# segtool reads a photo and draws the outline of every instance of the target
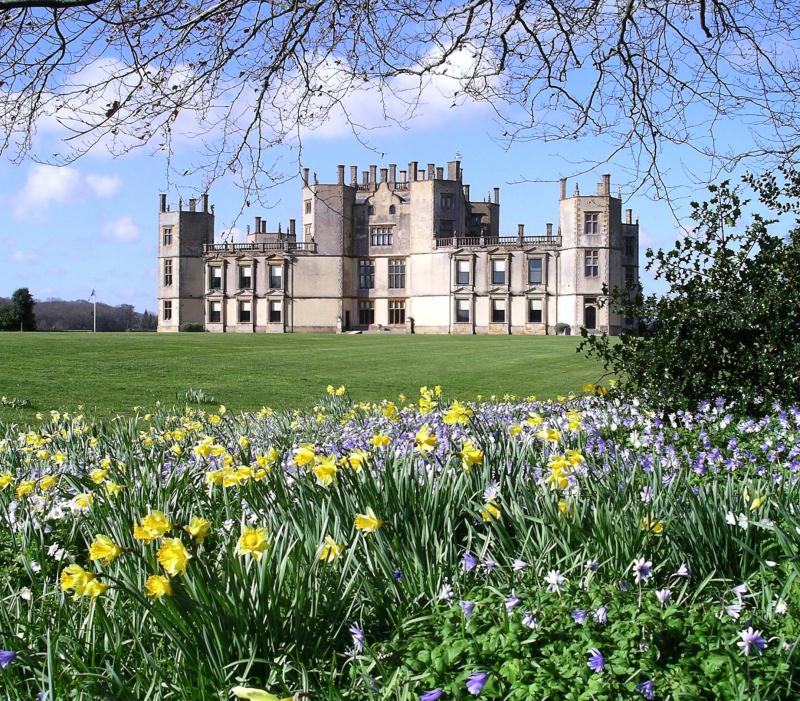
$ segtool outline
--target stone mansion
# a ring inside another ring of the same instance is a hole
[[[302,222],[299,233],[293,218],[285,230],[268,231],[265,219],[258,217],[243,243],[215,242],[213,205],[210,209],[207,194],[171,209],[162,193],[159,210],[159,332],[201,328],[210,332],[341,332],[351,330],[454,334],[579,334],[581,327],[615,334],[629,322],[597,304],[604,284],[612,288],[638,283],[638,227],[629,208],[622,219],[621,198],[612,196],[610,176],[605,174],[593,194],[567,196],[567,179],[561,179],[558,227],[546,223],[544,231],[530,235],[520,223],[515,234],[501,233],[499,190],[479,201],[472,200],[459,161],[450,161],[446,168],[410,162],[407,170],[369,166],[359,183],[357,166],[351,166],[349,183],[340,164],[336,183],[320,184],[303,169]]]

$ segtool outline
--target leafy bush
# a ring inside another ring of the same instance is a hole
[[[202,324],[186,322],[180,324],[179,329],[180,332],[203,332],[204,328]]]
[[[727,182],[709,188],[712,197],[705,203],[692,203],[692,216],[697,226],[669,251],[647,251],[647,269],[669,286],[666,294],[645,296],[630,290],[613,289],[606,300],[618,314],[639,320],[637,331],[624,331],[618,339],[589,335],[584,329],[581,350],[600,359],[620,380],[622,389],[636,396],[651,396],[659,406],[670,408],[695,406],[704,398],[725,397],[742,413],[765,413],[774,401],[793,402],[800,394],[800,345],[796,337],[800,322],[800,229],[796,217],[785,237],[769,231],[780,219],[766,219],[759,210],[751,213],[749,225],[740,227],[748,201],[741,198],[740,189]],[[783,169],[781,185],[772,173],[757,178],[745,177],[746,184],[755,191],[761,210],[794,217],[800,212],[800,172]]]

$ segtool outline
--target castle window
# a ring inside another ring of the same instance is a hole
[[[162,317],[164,321],[172,320],[172,301],[170,300],[163,301],[162,313]]]
[[[585,277],[598,277],[599,273],[599,252],[596,250],[585,250]]]
[[[586,212],[584,220],[584,233],[588,235],[594,235],[599,233],[599,212]]]
[[[528,303],[528,323],[542,323],[542,299],[530,299]]]
[[[389,302],[389,325],[401,325],[405,323],[405,300],[393,300]]]
[[[173,261],[170,259],[165,259],[164,262],[163,273],[164,285],[167,286],[172,285],[173,281]]]
[[[359,260],[359,289],[370,289],[374,288],[374,261],[369,259]]]
[[[269,285],[271,289],[283,289],[283,265],[269,265]]]
[[[391,204],[389,208],[389,214],[392,215],[396,214],[396,209],[395,205]]]
[[[491,315],[491,319],[493,323],[505,323],[506,319],[506,301],[503,299],[493,299],[491,303],[492,304]]]
[[[280,323],[282,320],[282,305],[280,301],[275,301],[273,300],[269,302],[269,323]]]
[[[165,227],[163,230],[163,246],[171,246],[173,241],[172,227]]]
[[[467,260],[460,259],[456,261],[456,285],[470,285],[470,261]]]
[[[217,290],[222,288],[222,266],[209,266],[209,289],[213,290]]]
[[[304,210],[306,214],[311,214],[312,208],[312,204],[310,199],[304,201]]]
[[[492,259],[491,264],[491,283],[494,285],[506,285],[506,264],[508,262],[504,259]]]
[[[453,195],[450,193],[440,193],[440,207],[443,209],[453,209]]]
[[[238,319],[239,323],[249,323],[251,320],[251,315],[252,303],[249,301],[240,301],[238,304]]]
[[[634,266],[625,266],[624,270],[625,278],[625,286],[630,288],[636,286],[637,282],[636,277],[636,271]]]
[[[310,224],[305,224],[304,227],[304,239],[305,241],[309,241],[311,237],[312,233],[312,225]]]
[[[543,262],[542,258],[528,258],[528,281],[529,285],[537,285],[542,283],[543,279]]]
[[[466,299],[456,299],[456,322],[461,323],[468,323],[470,320],[470,300]]]
[[[394,289],[404,289],[406,285],[405,279],[406,275],[406,263],[405,259],[389,259],[388,267],[389,277],[389,288]]]
[[[221,301],[210,301],[208,307],[208,319],[209,323],[221,323]]]
[[[370,204],[369,206],[368,204],[368,215],[373,215],[375,214],[375,210],[374,206]]]
[[[359,304],[359,325],[366,326],[374,324],[374,302],[370,301],[361,301]]]
[[[632,258],[635,254],[635,239],[632,237],[624,237],[624,255]]]
[[[391,246],[393,238],[392,231],[392,227],[370,227],[370,245],[375,246]]]
[[[248,289],[252,288],[252,265],[239,265],[239,289]]]

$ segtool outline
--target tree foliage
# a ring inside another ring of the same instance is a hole
[[[735,402],[739,409],[750,412],[768,411],[772,402],[795,403],[800,395],[800,344],[797,339],[800,317],[800,171],[784,168],[758,177],[748,176],[743,180],[757,195],[757,207],[746,213],[749,200],[743,199],[741,189],[727,181],[709,188],[711,196],[705,203],[691,203],[695,228],[669,250],[647,251],[647,269],[666,282],[669,291],[663,295],[630,294],[630,290],[613,289],[606,300],[614,310],[641,321],[637,332],[624,332],[616,343],[606,336],[590,336],[584,329],[581,350],[604,361],[606,369],[619,376],[623,390],[657,399],[670,407],[685,406],[720,396]],[[789,226],[787,235],[772,233],[778,224]],[[741,226],[747,215],[749,224]]]
[[[780,0],[685,0],[678,2],[577,2],[573,0],[466,0],[444,3],[434,0],[316,0],[312,2],[85,0],[0,0],[0,150],[18,158],[31,153],[58,162],[68,161],[97,146],[119,154],[144,145],[171,154],[176,142],[192,139],[192,163],[203,171],[205,182],[234,171],[248,188],[262,176],[279,177],[272,146],[293,143],[335,114],[362,139],[369,139],[371,126],[357,108],[360,100],[381,112],[383,119],[409,129],[430,99],[483,102],[498,119],[497,136],[509,140],[604,140],[608,159],[622,152],[640,184],[663,185],[660,156],[671,144],[706,154],[718,168],[748,159],[795,160],[800,122],[795,96],[800,92],[800,77],[794,60],[800,41],[800,6]],[[43,129],[67,139],[58,153],[37,153],[35,135]],[[734,127],[739,138],[733,148],[717,144],[714,135]]]
[[[35,302],[28,288],[19,288],[13,294],[11,299],[7,305],[0,305],[0,330],[25,331],[31,331],[36,330],[36,319],[34,311]]]
[[[93,313],[92,304],[84,300],[73,300],[48,299],[36,303],[36,329],[42,331],[93,330]],[[97,331],[155,330],[158,321],[154,314],[147,311],[140,313],[135,311],[134,307],[126,304],[115,306],[97,303]],[[14,323],[13,318],[10,324],[3,324],[4,310],[11,314],[11,301],[0,298],[0,330],[19,330],[19,322]]]

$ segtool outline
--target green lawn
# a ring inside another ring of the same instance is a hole
[[[308,406],[324,393],[327,384],[344,384],[355,399],[374,400],[393,397],[402,392],[414,397],[422,384],[441,384],[449,395],[470,399],[477,394],[530,393],[545,397],[578,390],[584,382],[597,380],[602,373],[600,366],[575,353],[579,339],[568,337],[473,336],[305,335],[246,335],[114,333],[0,333],[0,395],[28,400],[29,409],[0,408],[0,421],[27,420],[36,412],[54,408],[73,410],[81,403],[85,410],[103,415],[129,412],[134,405],[152,406],[156,400],[170,405],[181,401],[187,388],[201,389],[233,410],[256,409],[266,404],[275,408]]]

